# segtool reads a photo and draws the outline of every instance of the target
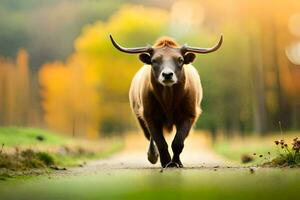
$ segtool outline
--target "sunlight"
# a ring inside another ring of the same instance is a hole
[[[175,2],[171,8],[170,19],[171,17],[171,27],[172,33],[179,37],[189,32],[194,29],[198,29],[204,21],[205,17],[205,12],[203,7],[202,7],[200,2],[196,0],[179,0]]]
[[[295,43],[286,48],[286,52],[285,50],[286,55],[291,62],[296,65],[300,66],[300,42],[296,42],[298,43]]]
[[[296,14],[291,15],[288,21],[288,27],[290,32],[296,36],[300,37],[300,13],[296,13]]]

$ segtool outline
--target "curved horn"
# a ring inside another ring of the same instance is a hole
[[[116,42],[113,38],[111,34],[110,37],[111,41],[115,48],[116,48],[120,51],[127,53],[135,54],[136,53],[142,53],[146,52],[150,53],[152,51],[152,47],[150,46],[143,47],[127,48],[123,47]]]
[[[218,43],[213,47],[209,48],[202,48],[194,47],[190,47],[186,45],[185,44],[182,48],[182,50],[184,53],[188,52],[199,53],[204,54],[208,53],[213,52],[219,49],[222,44],[223,40],[223,35],[221,35],[221,36]]]

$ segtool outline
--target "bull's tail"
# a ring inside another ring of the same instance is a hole
[[[152,138],[150,138],[150,143],[147,155],[148,155],[148,159],[150,163],[155,164],[157,162],[159,154],[158,151],[157,147]]]

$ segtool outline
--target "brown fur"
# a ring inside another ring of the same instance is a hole
[[[200,102],[202,98],[202,90],[200,81],[197,72],[193,66],[189,65],[185,66],[184,72],[185,76],[184,80],[180,83],[173,87],[169,88],[165,88],[152,79],[153,77],[151,73],[151,66],[145,65],[147,66],[142,67],[133,79],[130,90],[130,101],[132,109],[136,116],[143,121],[147,125],[145,118],[146,113],[152,116],[157,113],[158,107],[164,118],[164,128],[170,131],[174,124],[175,125],[179,122],[185,117],[190,117],[196,119],[201,112],[200,106]]]
[[[156,43],[152,46],[155,48],[161,48],[166,46],[174,48],[178,48],[179,46],[179,44],[172,38],[165,36],[160,38],[155,42]]]

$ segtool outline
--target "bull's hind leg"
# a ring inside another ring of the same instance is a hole
[[[187,119],[182,122],[176,125],[177,132],[173,141],[172,144],[173,155],[172,162],[177,163],[179,167],[183,167],[182,163],[180,159],[180,155],[184,147],[184,141],[188,135],[193,124],[194,120],[195,119]]]
[[[158,150],[153,140],[150,135],[150,133],[147,126],[146,125],[143,119],[142,118],[138,118],[139,123],[144,133],[145,137],[149,140],[150,140],[150,143],[149,148],[147,153],[148,159],[150,163],[155,164],[157,163],[158,157],[159,155]]]
[[[150,123],[152,124],[148,124],[149,130],[154,141],[157,146],[159,153],[160,160],[161,164],[162,167],[166,167],[169,162],[170,164],[171,159],[170,155],[168,151],[168,146],[163,135],[163,128],[161,124],[159,123]]]

